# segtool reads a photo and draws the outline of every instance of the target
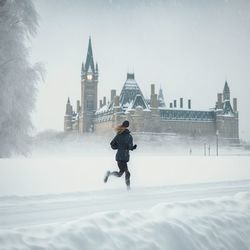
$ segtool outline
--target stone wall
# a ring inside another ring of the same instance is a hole
[[[95,123],[95,132],[98,134],[106,134],[113,133],[116,126],[121,124],[125,120],[130,120],[130,125],[129,129],[134,132],[165,133],[170,133],[180,135],[184,135],[195,137],[213,137],[216,135],[216,131],[219,130],[219,137],[223,139],[224,138],[238,138],[238,114],[236,117],[232,116],[217,116],[215,120],[208,121],[190,120],[165,120],[161,119],[158,110],[144,110],[141,108],[137,108],[136,110],[132,110],[125,114],[121,112],[113,115],[111,120],[102,122]]]

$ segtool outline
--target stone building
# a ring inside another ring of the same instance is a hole
[[[237,104],[237,99],[233,97],[233,108],[231,104],[230,91],[227,81],[222,92],[217,94],[217,100],[214,108],[202,111],[192,109],[190,100],[188,100],[186,109],[184,106],[184,101],[182,97],[178,100],[173,100],[167,108],[162,89],[159,90],[159,94],[156,94],[155,85],[151,83],[151,95],[149,100],[145,98],[137,82],[136,82],[134,73],[128,73],[127,78],[123,86],[121,93],[117,94],[116,90],[112,89],[109,100],[105,97],[98,102],[98,65],[94,63],[91,40],[91,37],[89,40],[86,62],[82,63],[81,78],[81,102],[78,100],[74,111],[69,98],[66,105],[66,112],[64,118],[64,131],[68,132],[73,131],[81,133],[91,132],[104,134],[112,131],[112,129],[126,119],[130,121],[130,127],[133,132],[148,133],[158,133],[184,135],[195,137],[213,137],[217,134],[222,140],[234,143],[239,141],[239,132]]]

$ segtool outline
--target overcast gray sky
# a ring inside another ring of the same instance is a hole
[[[137,81],[145,96],[149,96],[151,82],[155,83],[158,89],[162,85],[167,102],[184,97],[185,101],[191,97],[193,109],[207,109],[214,107],[217,93],[222,91],[226,78],[228,82],[232,97],[237,97],[240,114],[240,133],[241,137],[250,139],[250,114],[249,110],[250,76],[250,1],[246,0],[178,0],[174,1],[150,0],[90,0],[34,0],[35,6],[40,16],[40,24],[38,35],[31,41],[31,61],[42,61],[45,65],[47,73],[45,81],[39,88],[36,110],[33,116],[34,123],[37,131],[48,129],[63,130],[63,118],[68,95],[74,104],[80,97],[80,76],[81,62],[85,61],[89,34],[92,38],[94,58],[98,63],[100,74],[98,90],[100,99],[105,95],[109,98],[111,88],[116,88],[119,93],[126,79],[126,71],[134,71]]]

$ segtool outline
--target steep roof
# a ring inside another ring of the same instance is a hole
[[[142,106],[144,109],[148,108],[148,106],[142,93],[135,79],[134,74],[128,73],[127,75],[127,79],[125,82],[120,95],[120,104],[123,109],[128,109],[126,108],[130,107],[132,108],[131,103],[133,106],[133,108],[135,108],[135,104],[138,104],[138,106]]]
[[[85,66],[85,70],[86,72],[90,72],[94,73],[95,71],[93,56],[92,48],[91,37],[89,37],[88,51],[87,54]]]
[[[224,87],[223,92],[229,92],[230,90],[227,82],[226,80]]]

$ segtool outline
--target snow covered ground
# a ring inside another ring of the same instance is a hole
[[[107,249],[142,249],[146,250],[163,249],[250,249],[250,157],[246,156],[218,157],[176,157],[135,155],[130,163],[132,189],[129,193],[125,188],[124,179],[111,177],[107,184],[103,184],[103,175],[107,169],[115,170],[116,166],[112,157],[89,157],[61,158],[1,159],[0,164],[0,249],[82,249],[86,250]]]

